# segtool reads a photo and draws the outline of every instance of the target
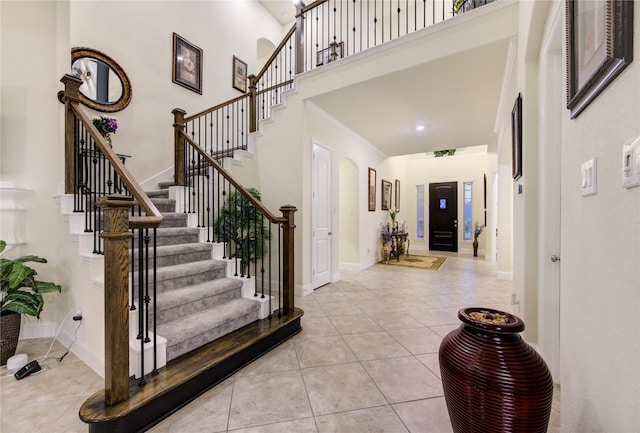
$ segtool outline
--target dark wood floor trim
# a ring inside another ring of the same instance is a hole
[[[89,433],[127,433],[145,431],[252,361],[301,331],[300,319],[304,312],[296,307],[293,312],[280,318],[275,315],[272,319],[264,319],[250,324],[215,341],[171,361],[155,376],[149,376],[145,387],[138,387],[138,380],[130,380],[130,398],[124,402],[109,407],[105,405],[104,390],[96,393],[86,400],[79,412],[80,419],[88,424]]]

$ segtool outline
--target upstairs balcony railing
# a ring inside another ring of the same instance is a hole
[[[190,116],[182,109],[174,109],[174,124],[192,140],[200,146],[214,159],[231,156],[235,150],[246,150],[249,134],[258,130],[258,121],[270,118],[273,107],[281,103],[285,91],[293,89],[295,75],[320,68],[337,60],[359,53],[415,32],[495,0],[319,0],[307,5],[300,3],[296,4],[296,22],[286,34],[265,65],[257,74],[248,76],[248,93]],[[177,133],[175,139],[175,155],[176,183],[180,185],[185,176],[184,152]]]

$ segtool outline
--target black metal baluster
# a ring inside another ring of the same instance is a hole
[[[144,247],[143,249],[144,235],[142,228],[138,230],[138,250],[140,258],[138,270],[138,304],[139,308],[138,315],[138,335],[137,337],[140,341],[141,361],[139,386],[144,386],[146,383],[144,376],[144,315],[145,315],[144,308],[143,287],[144,289],[144,272],[143,268],[144,264]]]
[[[154,359],[153,361],[154,367],[151,375],[155,375],[159,374],[157,363],[158,354],[157,351],[157,282],[157,229],[153,227],[153,282],[152,286],[153,300],[153,334],[154,338],[153,347],[153,355]]]
[[[282,317],[282,307],[283,303],[282,296],[282,263],[281,259],[282,255],[282,239],[281,235],[282,231],[282,226],[278,224],[278,285],[278,318]]]

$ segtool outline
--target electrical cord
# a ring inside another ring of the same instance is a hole
[[[62,361],[68,354],[71,347],[77,340],[77,334],[78,330],[82,324],[82,320],[80,320],[76,329],[74,332],[74,339],[69,345],[67,348],[66,352],[60,357],[54,359],[57,359],[58,363],[62,362]]]
[[[40,362],[42,366],[41,370],[37,372],[32,374],[34,376],[41,373],[47,369],[46,364],[49,359],[55,359],[60,363],[68,354],[71,347],[77,340],[77,333],[83,321],[82,318],[79,322],[74,332],[74,339],[69,345],[66,349],[66,352],[62,356],[58,357],[48,357],[55,343],[64,323],[68,318],[76,309],[73,309],[68,312],[59,326],[57,331],[45,355],[39,357],[35,359]],[[7,377],[13,377],[14,375],[19,369],[8,370],[4,365],[1,370],[7,370],[0,372],[0,379]]]

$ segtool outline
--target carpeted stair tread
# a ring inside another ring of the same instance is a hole
[[[170,360],[201,346],[258,319],[260,304],[255,301],[243,298],[236,298],[215,307],[159,325],[157,329],[158,334],[167,339],[167,360]]]
[[[181,286],[187,286],[218,278],[222,278],[226,276],[226,262],[219,260],[209,260],[203,261],[193,262],[158,268],[155,273],[156,285],[156,289],[158,293],[168,290],[173,290]],[[136,290],[138,286],[138,272],[136,271],[133,276],[133,286]],[[153,270],[149,270],[149,280],[153,280],[154,274]]]
[[[155,253],[157,261],[157,267],[165,267],[190,262],[208,260],[212,259],[212,244],[202,243],[185,243],[187,244],[167,245],[157,246]],[[154,256],[154,251],[150,248],[149,253],[150,261]],[[137,257],[137,253],[134,251],[133,257]],[[137,259],[134,264],[137,270]]]
[[[185,213],[177,213],[173,212],[171,213],[162,213],[163,220],[159,227],[161,228],[178,227],[185,227],[187,222],[188,215]]]
[[[152,201],[158,198],[168,198],[169,196],[169,190],[167,189],[158,189],[160,190],[145,191],[148,197],[149,197],[153,200]]]
[[[222,294],[231,291],[235,291],[230,297],[240,297],[242,285],[242,281],[238,279],[226,277],[197,284],[175,289],[164,293],[158,294],[158,310],[173,308],[183,303],[188,303],[206,297],[210,297]]]
[[[156,207],[164,216],[170,213],[175,213],[176,202],[174,199],[166,198],[152,198],[152,201]]]
[[[163,182],[159,182],[158,186],[161,190],[165,190],[172,186],[175,186],[175,181],[167,181]]]
[[[160,227],[156,230],[157,246],[175,245],[189,243],[197,243],[199,238],[199,229],[192,227]],[[134,239],[138,240],[138,232],[137,229],[134,233]],[[137,247],[137,240],[136,245]]]

